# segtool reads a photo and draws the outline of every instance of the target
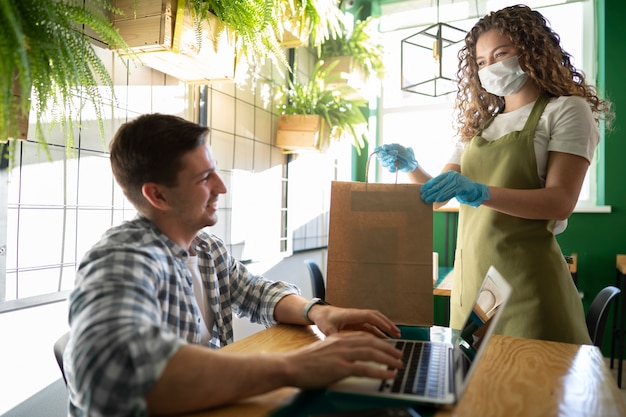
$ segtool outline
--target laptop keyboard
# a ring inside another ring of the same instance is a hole
[[[425,343],[421,341],[395,341],[396,347],[404,352],[403,359],[405,366],[397,371],[396,377],[392,382],[385,381],[381,384],[380,391],[415,394],[435,398],[443,398],[449,390],[450,386],[451,370],[449,365],[450,355],[449,345],[429,342]]]

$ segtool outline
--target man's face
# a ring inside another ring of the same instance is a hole
[[[196,231],[207,226],[213,226],[218,221],[217,210],[218,195],[227,193],[226,187],[216,170],[216,165],[208,146],[199,146],[182,157],[182,168],[177,177],[178,183],[175,187],[167,188],[170,213],[181,226],[190,231]]]

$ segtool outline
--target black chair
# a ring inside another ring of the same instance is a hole
[[[567,265],[568,263],[569,270],[575,285],[578,287],[577,270],[577,255],[578,254],[574,253],[569,256],[565,255],[564,255]]]
[[[601,347],[605,329],[606,322],[611,304],[617,297],[620,292],[620,289],[614,286],[607,286],[600,291],[593,300],[586,316],[586,322],[589,333],[593,343],[596,346]]]
[[[68,342],[70,334],[68,331],[59,338],[54,344],[53,348],[55,357],[58,365],[61,371],[61,373],[67,386],[67,381],[65,377],[63,366],[63,353]]]
[[[323,301],[325,298],[325,284],[323,276],[321,270],[316,262],[312,260],[304,260],[305,263],[309,270],[310,274],[311,282],[313,297],[322,299]]]

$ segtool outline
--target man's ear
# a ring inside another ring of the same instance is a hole
[[[150,204],[155,208],[159,210],[166,210],[169,206],[165,197],[161,190],[161,185],[154,183],[145,183],[142,187],[142,194]]]

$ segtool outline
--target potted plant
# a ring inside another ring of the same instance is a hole
[[[247,61],[253,66],[262,64],[268,57],[276,64],[288,65],[281,47],[278,34],[280,30],[279,17],[276,0],[258,0],[236,1],[212,0],[188,0],[196,19],[205,20],[213,13],[223,24],[223,30],[236,37],[236,48]]]
[[[113,24],[125,40],[129,48],[127,52],[134,54],[142,64],[191,84],[203,84],[215,80],[235,80],[237,68],[237,57],[235,49],[235,37],[230,28],[213,13],[204,9],[206,2],[185,0],[111,0],[113,5],[121,10],[122,14],[113,16]],[[239,8],[244,11],[252,2],[244,2]],[[124,56],[124,51],[117,51]]]
[[[341,36],[327,39],[321,43],[318,53],[321,60],[325,61],[327,66],[334,62],[338,62],[331,74],[339,74],[339,79],[357,89],[363,88],[368,81],[374,79],[381,79],[385,76],[384,51],[376,36],[376,28],[377,20],[371,16],[363,20],[359,20],[354,23],[354,27],[350,30],[346,24],[342,23]]]
[[[112,0],[114,5],[125,12],[123,16],[115,19],[115,25],[144,64],[190,83],[204,83],[215,79],[234,80],[248,70],[258,71],[269,58],[279,70],[290,69],[283,48],[302,46],[310,39],[316,47],[325,39],[339,35],[341,28],[340,21],[343,15],[335,0],[257,0],[235,1],[211,0],[144,0],[140,3],[135,0]]]
[[[259,0],[237,1],[209,0],[188,0],[196,16],[200,19],[206,19],[208,14],[213,14],[224,24],[224,28],[237,37],[237,48],[252,65],[261,64],[268,57],[276,64],[288,65],[283,51],[283,47],[295,47],[305,45],[309,39],[315,47],[327,40],[341,35],[341,22],[343,15],[338,5],[338,0]]]
[[[19,128],[31,111],[31,91],[33,98],[32,105],[35,118],[35,137],[47,153],[46,135],[43,126],[47,114],[54,114],[53,125],[56,121],[61,125],[68,151],[73,147],[73,131],[81,111],[80,95],[93,103],[100,125],[100,132],[104,138],[102,118],[104,111],[102,96],[113,97],[113,82],[106,68],[94,50],[90,39],[82,30],[90,30],[106,43],[123,49],[125,43],[112,26],[107,12],[118,12],[105,0],[92,0],[88,7],[69,0],[21,0],[0,2],[0,141],[5,142],[12,137],[26,139],[24,130]],[[9,151],[14,149],[15,141],[10,141]]]
[[[315,66],[307,82],[301,82],[297,80],[291,80],[286,90],[281,91],[281,95],[278,99],[280,116],[278,126],[276,145],[290,152],[306,149],[324,150],[332,140],[340,140],[344,138],[350,138],[358,153],[364,147],[367,140],[367,122],[362,112],[362,108],[367,106],[368,102],[364,98],[354,97],[354,89],[346,85],[341,85],[337,87],[330,87],[335,77],[329,74],[334,68],[334,64],[323,68],[323,61],[319,61]]]

